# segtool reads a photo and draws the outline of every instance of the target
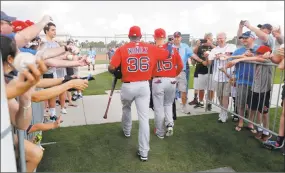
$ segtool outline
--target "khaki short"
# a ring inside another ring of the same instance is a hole
[[[187,72],[183,71],[176,77],[177,83],[177,85],[178,91],[182,92],[186,92],[187,90],[187,82],[186,73]]]
[[[216,82],[215,80],[214,85],[217,96],[218,97],[226,96],[230,96],[231,90],[231,86],[229,82]]]

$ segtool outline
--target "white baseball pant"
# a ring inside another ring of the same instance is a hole
[[[174,127],[174,123],[172,109],[173,102],[175,98],[176,88],[176,78],[160,77],[158,78],[154,78],[152,82],[152,93],[154,108],[155,115],[155,119],[156,133],[160,136],[164,136],[165,134],[165,127],[170,126]]]
[[[147,157],[150,148],[149,145],[150,136],[149,117],[149,109],[150,95],[150,91],[149,82],[147,81],[137,81],[139,82],[124,83],[122,84],[121,91],[121,99],[123,107],[122,108],[123,115],[122,116],[122,127],[125,134],[131,134],[132,125],[131,106],[133,101],[135,101],[136,106],[138,115],[139,125],[139,132],[138,137],[139,149],[140,153],[143,157]]]

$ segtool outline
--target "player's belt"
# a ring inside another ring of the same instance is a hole
[[[147,80],[144,80],[140,81],[134,81],[132,82],[126,81],[122,83],[129,83],[138,82],[149,81]]]

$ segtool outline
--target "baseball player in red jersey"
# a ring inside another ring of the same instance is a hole
[[[156,134],[159,138],[164,139],[164,135],[169,136],[173,136],[173,129],[174,123],[172,113],[172,105],[175,98],[176,86],[176,77],[182,71],[183,67],[182,60],[178,52],[175,48],[172,48],[171,56],[166,60],[162,61],[158,61],[155,67],[153,72],[152,89],[153,105],[154,103],[155,121]],[[154,34],[154,38],[157,46],[163,49],[167,48],[168,44],[164,44],[164,40],[166,39],[166,33],[164,29],[159,28],[155,30]],[[165,134],[165,126],[167,130]]]
[[[153,70],[158,60],[164,60],[168,58],[169,53],[166,49],[161,49],[153,45],[146,43],[141,42],[140,40],[142,36],[140,28],[138,26],[134,26],[130,28],[129,33],[130,42],[118,48],[112,58],[108,69],[110,73],[114,73],[119,66],[121,66],[122,79],[121,79],[123,83],[121,89],[122,115],[122,126],[125,137],[130,137],[131,135],[132,122],[131,109],[132,102],[135,101],[136,106],[138,115],[139,125],[139,132],[138,136],[139,148],[137,153],[141,160],[142,161],[147,161],[148,159],[150,133],[149,120],[149,111],[150,93],[150,89],[148,80],[151,79]]]

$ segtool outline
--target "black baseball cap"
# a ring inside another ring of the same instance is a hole
[[[173,37],[181,37],[181,32],[177,31],[173,34]]]

